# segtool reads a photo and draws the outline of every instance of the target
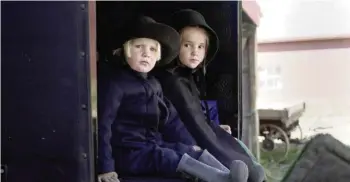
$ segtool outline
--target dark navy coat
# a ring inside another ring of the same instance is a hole
[[[112,68],[106,63],[100,62],[98,65],[98,100],[98,149],[99,173],[104,173],[114,171],[121,175],[152,175],[177,176],[176,169],[181,156],[185,153],[197,158],[200,152],[194,152],[193,147],[196,143],[188,132],[179,118],[177,112],[167,99],[163,97],[161,86],[154,77],[149,77],[136,72],[125,66],[121,68]]]
[[[165,96],[172,102],[185,126],[201,148],[206,149],[216,157],[221,162],[228,168],[233,160],[241,160],[245,162],[252,173],[256,172],[252,161],[247,153],[233,137],[214,122],[208,121],[202,109],[199,92],[193,79],[192,70],[184,67],[176,67],[168,69],[159,69],[153,72],[161,83],[163,90]]]

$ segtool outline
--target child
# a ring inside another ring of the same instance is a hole
[[[264,171],[261,165],[256,165],[249,156],[242,146],[228,133],[218,126],[208,121],[202,109],[198,90],[194,80],[193,75],[196,71],[201,71],[205,74],[205,67],[214,58],[219,46],[219,41],[215,32],[206,22],[201,13],[188,9],[175,12],[171,20],[171,26],[175,28],[181,35],[181,46],[179,55],[177,59],[162,69],[158,69],[155,73],[161,84],[165,95],[172,103],[178,112],[181,119],[191,134],[198,143],[200,147],[205,148],[217,158],[221,162],[226,166],[230,165],[229,161],[236,160],[240,160],[247,164],[249,169],[249,181],[254,182],[259,182],[263,181],[265,176]]]
[[[177,177],[180,171],[209,182],[246,182],[239,179],[240,175],[247,176],[247,167],[241,161],[233,161],[230,165],[230,170],[226,170],[209,152],[201,150],[184,127],[172,105],[163,97],[161,87],[157,80],[148,74],[156,65],[167,64],[177,56],[180,47],[179,34],[172,28],[166,25],[158,23],[148,17],[142,17],[130,22],[126,27],[123,44],[123,48],[116,52],[120,54],[118,60],[120,64],[118,68],[103,67],[104,62],[99,63],[98,90],[98,114],[99,119],[98,128],[99,149],[98,154],[99,172],[98,181],[117,182],[115,170],[121,175],[162,175],[166,177]]]

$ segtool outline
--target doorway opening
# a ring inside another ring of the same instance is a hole
[[[120,43],[121,39],[120,32],[125,22],[129,21],[132,16],[138,15],[144,15],[152,17],[158,22],[165,23],[169,22],[170,15],[174,12],[181,9],[193,9],[198,11],[203,14],[208,24],[217,32],[220,42],[220,47],[215,59],[207,66],[206,85],[212,85],[206,89],[207,95],[207,99],[212,100],[216,100],[218,105],[220,123],[230,125],[234,136],[238,137],[239,129],[238,124],[240,120],[239,107],[239,93],[238,95],[239,75],[238,66],[240,58],[240,49],[238,48],[240,44],[240,20],[241,6],[240,2],[210,2],[206,3],[194,2],[123,2],[96,2],[96,27],[98,60],[107,60],[112,59],[112,53],[113,45]],[[92,79],[94,84],[96,78],[96,74]]]

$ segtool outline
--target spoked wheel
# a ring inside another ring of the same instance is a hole
[[[290,143],[294,144],[292,143],[298,144],[302,143],[303,139],[303,134],[302,129],[299,123],[298,123],[294,129],[290,132],[289,131],[288,137],[290,141]]]
[[[260,145],[261,147],[261,157],[265,158],[266,159],[270,162],[277,163],[279,163],[285,160],[288,154],[290,146],[289,143],[289,139],[285,131],[278,126],[277,126],[273,124],[261,124],[260,127],[260,131],[262,136]]]

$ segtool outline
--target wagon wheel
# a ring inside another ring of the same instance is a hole
[[[261,152],[261,157],[266,159],[270,162],[279,163],[286,159],[287,156],[289,151],[289,139],[285,131],[280,128],[280,127],[273,124],[261,124],[260,127],[260,131],[263,138],[262,139],[262,143],[260,144],[262,153]]]
[[[297,144],[302,142],[303,138],[303,134],[302,129],[299,123],[298,123],[294,129],[290,132],[289,131],[288,137],[290,141],[290,143],[297,143]],[[296,138],[291,138],[291,132],[295,132],[295,135],[294,136],[298,137]]]

